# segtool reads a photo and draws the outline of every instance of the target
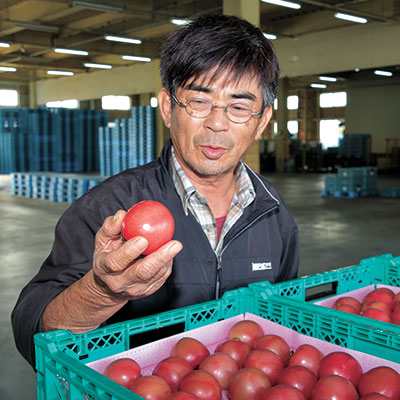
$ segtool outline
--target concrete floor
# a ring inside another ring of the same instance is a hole
[[[301,250],[300,276],[309,275],[339,267],[357,264],[361,259],[381,254],[390,253],[396,256],[400,255],[400,199],[374,198],[350,199],[322,198],[319,193],[323,187],[323,175],[315,174],[267,174],[268,178],[279,190],[296,220],[300,230]],[[15,348],[10,325],[10,314],[21,289],[36,272],[51,248],[54,227],[58,218],[69,205],[66,204],[11,196],[9,190],[9,176],[0,175],[0,206],[1,212],[0,251],[2,262],[0,289],[1,298],[0,305],[0,400],[22,399],[27,400],[36,399],[35,375],[31,367],[24,361]],[[400,177],[381,175],[378,180],[380,187],[400,187]]]

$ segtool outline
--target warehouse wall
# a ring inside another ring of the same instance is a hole
[[[348,89],[348,101],[345,113],[346,127],[346,132],[351,133],[371,133],[372,137],[373,152],[385,152],[386,139],[398,139],[400,144],[400,116],[399,112],[400,96],[400,81],[395,81],[388,77],[388,84],[384,85],[377,85],[372,82],[358,87],[352,87]]]

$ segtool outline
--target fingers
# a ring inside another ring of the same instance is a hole
[[[170,241],[155,252],[140,260],[134,266],[131,271],[131,281],[140,281],[145,282],[155,278],[157,276],[167,273],[167,277],[171,272],[172,260],[181,250],[183,246],[179,241]]]
[[[103,224],[99,230],[96,235],[96,246],[103,245],[109,241],[110,239],[114,239],[120,235],[122,222],[127,212],[123,210],[118,210],[114,216],[110,216],[106,218]]]

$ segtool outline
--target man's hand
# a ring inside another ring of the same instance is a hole
[[[182,244],[177,241],[171,241],[156,251],[143,258],[137,259],[149,244],[144,237],[134,237],[123,244],[120,235],[122,222],[127,212],[119,210],[115,215],[107,218],[96,235],[95,247],[93,263],[93,272],[95,281],[101,290],[110,296],[126,301],[148,296],[157,291],[165,282],[171,273],[173,257],[182,249]]]

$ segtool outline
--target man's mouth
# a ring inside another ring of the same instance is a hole
[[[203,146],[201,146],[202,151],[205,156],[210,159],[214,160],[219,158],[225,153],[226,149],[222,147],[209,146],[205,145]]]

